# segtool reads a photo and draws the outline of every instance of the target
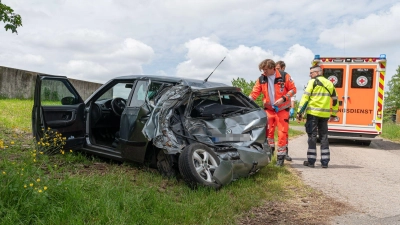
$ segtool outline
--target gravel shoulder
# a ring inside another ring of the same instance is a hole
[[[391,142],[386,140],[382,141],[373,141],[370,146],[362,146],[350,141],[330,142],[331,158],[328,170],[320,167],[320,150],[318,145],[318,157],[315,169],[303,166],[303,161],[308,160],[306,159],[307,145],[307,135],[303,135],[289,141],[289,152],[294,161],[286,163],[300,173],[300,176],[306,184],[316,189],[321,191],[328,196],[334,199],[349,205],[357,210],[334,218],[331,224],[400,224],[400,144]],[[292,126],[292,128],[305,131],[302,126],[298,127]]]

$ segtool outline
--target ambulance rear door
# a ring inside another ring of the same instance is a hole
[[[349,64],[348,67],[348,82],[347,86],[348,88],[347,93],[343,97],[346,102],[346,108],[345,106],[346,114],[345,123],[350,126],[366,126],[369,128],[375,129],[374,124],[375,109],[377,100],[376,90],[377,86],[377,76],[376,65],[360,64]]]

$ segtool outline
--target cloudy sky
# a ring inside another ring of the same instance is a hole
[[[129,0],[2,0],[2,3],[11,7],[22,16],[23,26],[18,29],[18,35],[0,29],[0,66],[10,67],[37,72],[58,75],[65,75],[72,78],[103,83],[115,76],[138,74],[187,77],[205,79],[226,55],[225,60],[213,74],[209,80],[231,84],[232,79],[240,77],[248,80],[256,80],[260,75],[257,64],[264,59],[284,60],[287,65],[286,70],[294,79],[301,95],[303,86],[307,83],[310,63],[316,53],[322,56],[376,56],[386,54],[388,58],[386,84],[400,64],[400,0],[326,0],[322,1],[300,0],[293,1],[247,0],[149,0],[145,1]]]

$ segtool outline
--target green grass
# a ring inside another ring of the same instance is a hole
[[[193,191],[181,180],[162,178],[157,171],[144,166],[126,163],[122,164],[98,158],[78,152],[71,152],[66,150],[64,154],[49,156],[40,153],[35,146],[30,132],[32,100],[0,100],[0,224],[137,224],[234,224],[240,216],[252,208],[261,205],[266,201],[285,201],[293,196],[296,188],[303,187],[302,182],[286,168],[278,168],[271,165],[263,169],[257,174],[248,178],[240,179],[224,187],[218,191],[202,188]],[[298,131],[289,134],[295,135]]]
[[[390,121],[386,122],[384,122],[382,130],[383,130],[381,137],[388,139],[393,141],[400,142],[400,124],[396,124]]]
[[[33,105],[33,101],[31,100],[8,99],[0,99],[0,124],[5,126],[9,128],[13,128],[17,127],[26,131],[31,130],[31,114]]]

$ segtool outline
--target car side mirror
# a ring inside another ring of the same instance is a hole
[[[76,99],[75,98],[71,96],[68,96],[61,99],[61,104],[64,105],[71,105],[75,104]]]

